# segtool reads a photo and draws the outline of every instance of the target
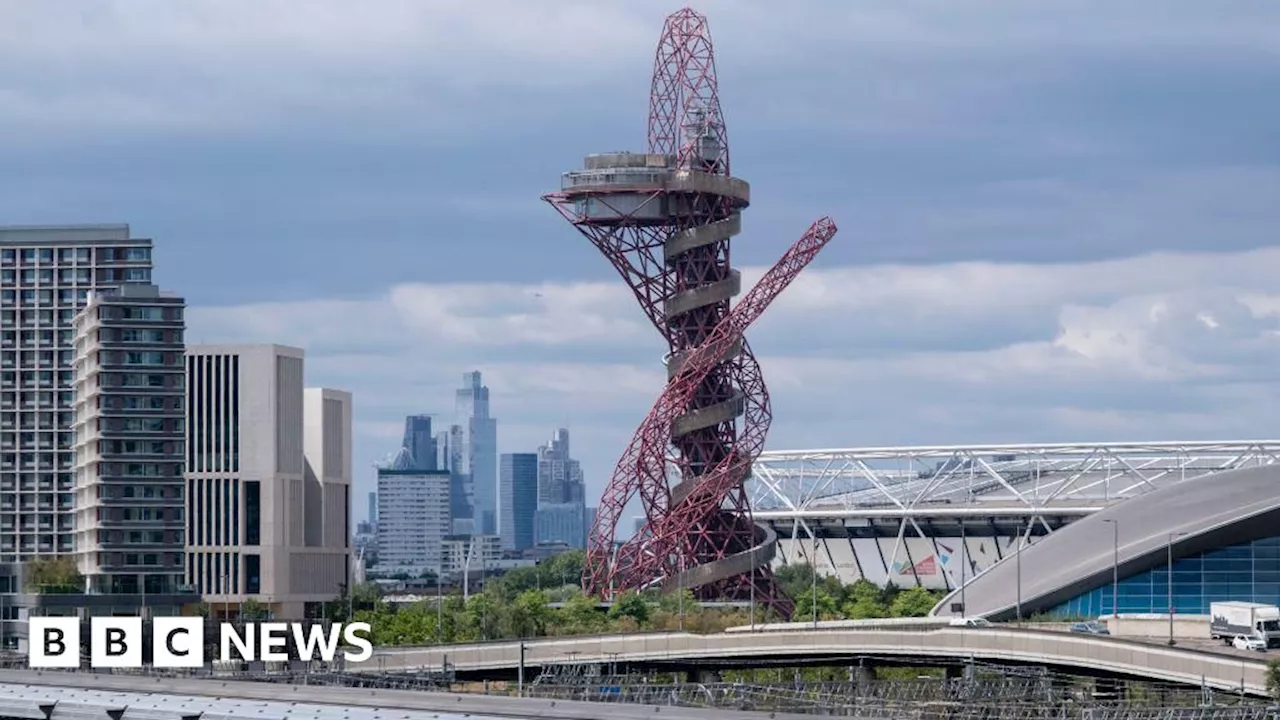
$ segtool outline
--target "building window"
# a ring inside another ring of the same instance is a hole
[[[257,481],[246,481],[245,486],[245,514],[246,534],[245,543],[252,546],[261,544],[260,533],[261,520],[260,515],[260,491],[261,483]]]
[[[246,594],[259,594],[261,591],[260,578],[260,556],[257,554],[247,554],[244,556],[245,564],[246,586]]]

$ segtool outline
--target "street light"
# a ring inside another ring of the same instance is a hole
[[[818,626],[817,591],[817,553],[818,547],[816,533],[815,529],[811,525],[810,529],[812,542],[811,565],[811,591],[812,621],[815,631]]]
[[[964,619],[967,615],[965,596],[967,581],[967,566],[968,564],[967,551],[966,526],[962,517],[960,521],[961,551],[961,571],[960,594],[961,615]]]
[[[519,645],[518,685],[518,697],[523,699],[524,695],[525,663],[527,646],[525,642],[521,641]]]
[[[1184,532],[1168,533],[1167,552],[1167,597],[1169,621],[1169,634],[1167,643],[1170,647],[1176,645],[1176,641],[1174,637],[1174,615],[1173,592],[1173,549],[1174,539],[1188,534]]]
[[[1023,538],[1021,522],[1016,523],[1016,535],[1017,545],[1015,551],[1016,585],[1016,622],[1020,626],[1022,622],[1022,599],[1021,576],[1021,554]],[[1030,528],[1030,523],[1028,523],[1028,531]]]
[[[1119,527],[1119,523],[1117,519],[1104,519],[1103,522],[1113,525],[1113,599],[1113,615],[1118,621],[1118,577],[1119,555],[1118,549]]]

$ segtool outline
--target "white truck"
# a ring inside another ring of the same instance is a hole
[[[1210,634],[1213,639],[1220,639],[1226,644],[1231,644],[1234,638],[1241,635],[1256,637],[1263,641],[1267,647],[1280,647],[1280,607],[1258,603],[1234,601],[1211,602],[1210,609],[1211,621]]]

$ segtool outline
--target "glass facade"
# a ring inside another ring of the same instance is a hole
[[[1187,614],[1208,614],[1210,602],[1219,601],[1247,601],[1280,605],[1280,536],[1223,547],[1175,560],[1173,567],[1173,603],[1175,612]],[[1168,613],[1168,567],[1163,565],[1119,581],[1119,613]],[[1049,614],[1092,617],[1115,612],[1112,584],[1108,584],[1082,594],[1054,608]]]

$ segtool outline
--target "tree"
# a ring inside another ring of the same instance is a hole
[[[25,591],[37,594],[69,594],[84,592],[84,579],[71,558],[65,557],[45,557],[31,560],[26,564]]]
[[[600,609],[596,600],[578,593],[570,597],[556,614],[554,621],[555,632],[559,635],[588,634],[600,632],[605,629],[607,622],[607,617]]]
[[[824,587],[820,586],[816,588],[807,588],[802,593],[795,597],[795,608],[792,621],[808,621],[814,617],[815,601],[817,611],[816,615],[819,620],[839,618],[837,599],[830,596]]]
[[[585,552],[578,550],[560,553],[544,561],[537,566],[542,587],[547,588],[569,585],[581,586],[581,582],[585,565]]]
[[[1267,661],[1265,671],[1265,679],[1266,689],[1269,695],[1274,699],[1280,699],[1280,659],[1271,659]]]
[[[501,623],[498,605],[485,593],[472,594],[466,602],[463,614],[460,638],[465,641],[484,641],[500,638],[499,632]]]
[[[523,591],[506,608],[503,625],[504,634],[509,637],[527,638],[545,635],[552,614],[547,605],[547,596],[537,589]]]
[[[255,621],[265,619],[268,613],[267,607],[254,598],[249,598],[242,603],[240,607],[240,617],[245,620],[250,621]]]
[[[637,593],[633,591],[625,591],[616,598],[608,613],[609,618],[616,621],[621,618],[630,618],[638,627],[642,627],[650,620],[651,610],[649,603]]]
[[[874,584],[862,578],[846,588],[844,601],[841,607],[841,612],[847,619],[861,619],[884,618],[891,616],[889,607],[881,601],[881,589]]]
[[[929,614],[938,601],[935,595],[926,589],[917,586],[900,591],[893,600],[890,606],[890,612],[895,617],[923,617]]]

